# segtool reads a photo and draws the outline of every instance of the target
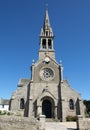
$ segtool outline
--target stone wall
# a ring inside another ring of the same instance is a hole
[[[78,115],[77,126],[78,130],[90,130],[90,118],[85,118],[81,115]]]
[[[66,117],[69,116],[83,115],[84,117],[84,107],[85,109],[83,102],[83,100],[81,98],[79,93],[78,93],[73,89],[72,89],[67,80],[64,80],[61,84],[61,96],[62,104],[61,102],[62,108],[62,121],[66,121]],[[74,109],[70,109],[69,105],[70,107],[69,100],[72,99],[74,104]]]
[[[30,119],[32,118],[23,117],[9,116],[0,116],[0,130],[37,130],[39,128],[37,120],[33,119],[35,118]]]

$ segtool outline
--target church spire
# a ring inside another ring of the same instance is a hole
[[[43,27],[42,27],[40,36],[50,36],[54,37],[52,29],[50,25],[50,22],[48,13],[48,9],[46,9],[46,11],[44,21]]]
[[[53,43],[54,36],[53,33],[50,23],[48,12],[48,9],[46,9],[44,21],[43,27],[41,28],[40,39],[40,44],[39,57],[40,59],[43,58],[44,55],[48,54],[50,57],[55,58],[54,50]]]
[[[47,29],[48,28],[50,27],[50,23],[48,13],[48,9],[46,9],[46,11],[44,23],[43,28]]]

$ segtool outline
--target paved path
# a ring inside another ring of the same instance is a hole
[[[73,129],[71,130],[76,129],[76,123],[74,122],[61,122],[63,123],[59,122],[46,122],[45,129],[46,130],[62,130]]]

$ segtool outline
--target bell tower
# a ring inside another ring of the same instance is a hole
[[[50,22],[48,13],[48,9],[46,9],[45,17],[43,27],[41,28],[40,39],[40,46],[39,55],[39,59],[43,59],[46,55],[51,57],[51,58],[55,59],[55,53],[53,44],[54,36],[52,29],[50,25]]]

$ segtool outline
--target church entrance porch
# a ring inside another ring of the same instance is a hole
[[[53,99],[49,98],[44,98],[42,102],[42,115],[45,115],[47,119],[48,118],[54,118],[55,116],[54,117],[55,113],[54,109],[55,111],[54,107],[55,107]]]

